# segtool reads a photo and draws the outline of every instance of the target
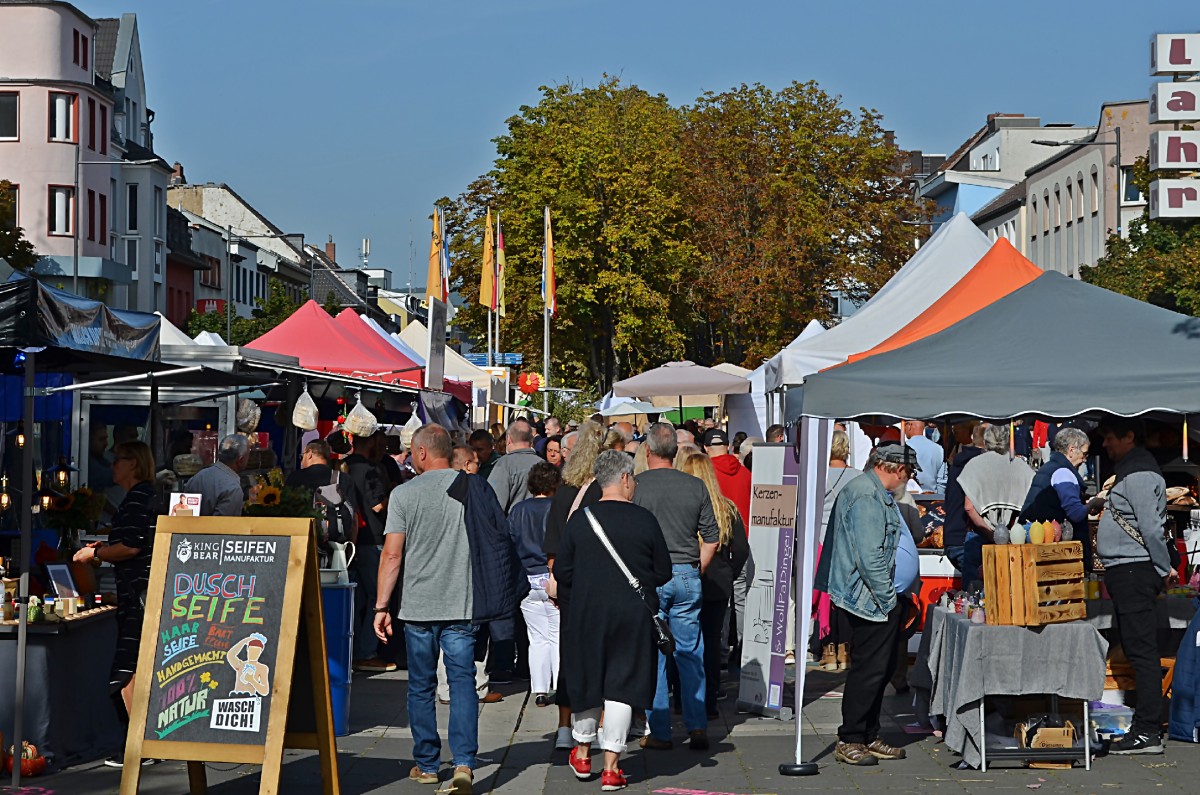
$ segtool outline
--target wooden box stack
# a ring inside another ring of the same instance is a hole
[[[983,547],[983,565],[985,612],[987,624],[1034,626],[1082,619],[1086,617],[1084,574],[1081,541],[1040,544],[989,545]]]

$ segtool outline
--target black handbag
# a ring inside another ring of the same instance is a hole
[[[650,613],[656,646],[664,655],[672,655],[676,647],[676,643],[668,624],[656,611],[652,610],[645,600],[645,593],[639,581],[632,574],[612,545],[602,527],[588,507],[584,511],[595,533],[635,592],[644,608]]]

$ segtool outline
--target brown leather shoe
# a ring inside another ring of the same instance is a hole
[[[422,784],[437,784],[439,780],[437,772],[427,772],[423,771],[415,764],[411,769],[408,778],[411,781]]]
[[[449,789],[443,790],[451,795],[472,795],[473,791],[473,771],[469,768],[464,766],[460,766],[455,768],[450,784]]]
[[[640,748],[651,750],[669,750],[673,749],[673,742],[670,740],[661,740],[648,735],[640,738],[639,742]]]
[[[708,736],[705,730],[694,730],[689,733],[689,748],[692,750],[702,751],[709,750],[710,745]]]
[[[496,691],[489,691],[487,695],[480,698],[479,703],[490,704],[497,703],[503,701],[503,695]]]
[[[866,745],[859,743],[846,743],[838,741],[835,750],[835,760],[853,766],[870,766],[878,764],[878,758],[869,751]]]
[[[867,750],[874,756],[882,760],[898,760],[906,758],[906,750],[892,746],[877,738],[867,746]]]

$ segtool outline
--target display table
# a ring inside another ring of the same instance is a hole
[[[25,737],[59,766],[99,757],[121,746],[125,735],[108,694],[108,679],[116,642],[115,607],[104,607],[79,614],[61,622],[28,625],[24,721]],[[13,674],[16,669],[18,627],[15,622],[0,622],[0,672],[7,674],[0,678],[0,729],[4,734],[6,744],[12,744],[15,698]]]
[[[985,770],[988,758],[1021,759],[1048,758],[1060,759],[1081,758],[1090,767],[1090,749],[1067,749],[987,751],[983,741],[984,700],[990,696],[1047,695],[1084,700],[1085,718],[1078,730],[1087,738],[1086,702],[1100,699],[1104,690],[1107,643],[1093,625],[1082,621],[1054,624],[1038,628],[973,624],[964,617],[937,606],[929,612],[915,668],[910,679],[915,687],[929,690],[929,713],[946,717],[944,739],[949,748],[961,754],[967,764]]]

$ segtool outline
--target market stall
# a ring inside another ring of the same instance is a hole
[[[893,349],[885,344],[856,360],[804,379],[802,434],[833,418],[896,418],[989,419],[1097,417],[1103,415],[1144,416],[1184,426],[1181,438],[1187,440],[1186,418],[1200,411],[1200,321],[1052,273],[1044,273],[956,321],[946,314],[927,314],[913,331],[914,340]],[[985,764],[983,707],[986,696],[1039,692],[1099,702],[1105,691],[1107,646],[1100,635],[1112,607],[1085,594],[1081,556],[1076,551],[1073,564],[1058,566],[1050,603],[1034,597],[1023,619],[995,622],[1017,590],[990,585],[985,555],[984,612],[975,621],[935,609],[912,683],[931,692],[931,711],[948,718],[947,744],[970,764]],[[1191,600],[1164,601],[1166,626],[1183,623]],[[1064,674],[1029,680],[1030,672],[1060,670],[1059,654],[1078,657]],[[1057,558],[1067,545],[1046,543],[1043,558]],[[1007,759],[1028,758],[1023,749],[1006,748],[1000,755]],[[988,669],[971,673],[955,660],[986,664]],[[824,461],[814,460],[805,463],[824,481]],[[1179,449],[1164,452],[1188,460],[1188,444],[1184,440]],[[1042,646],[1062,635],[1061,649]],[[1090,730],[1086,722],[1077,728],[1083,740]],[[1067,614],[1082,620],[1054,623]],[[1034,551],[1042,548],[1041,538],[1032,537]]]

